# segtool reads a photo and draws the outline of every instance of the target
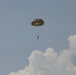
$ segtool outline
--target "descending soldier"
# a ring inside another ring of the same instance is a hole
[[[39,39],[39,36],[37,36],[37,39]]]

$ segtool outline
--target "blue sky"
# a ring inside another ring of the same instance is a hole
[[[54,48],[56,52],[58,52],[63,49],[68,48],[68,40],[67,40],[70,35],[75,35],[76,33],[76,0],[0,0],[0,75],[7,75],[12,71],[17,71],[22,68],[24,68],[24,66],[28,64],[28,56],[30,56],[31,52],[35,50],[45,51],[48,47]],[[41,18],[43,19],[45,23],[44,26],[40,27],[35,27],[31,26],[31,21],[36,18]],[[41,36],[39,40],[37,40],[37,35]]]

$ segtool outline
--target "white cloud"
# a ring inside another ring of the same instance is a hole
[[[71,35],[68,39],[70,43],[69,44],[72,49],[76,49],[76,35],[72,36]]]
[[[18,71],[17,73],[13,72],[9,73],[9,75],[76,75],[76,66],[73,64],[72,59],[75,55],[76,53],[76,35],[72,36],[71,36],[68,38],[69,42],[69,48],[64,50],[60,53],[58,55],[58,53],[53,50],[55,49],[49,48],[44,52],[44,53],[40,51],[37,50],[33,51],[28,59],[29,61],[29,66],[27,66],[23,69]]]

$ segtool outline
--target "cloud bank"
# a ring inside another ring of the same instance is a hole
[[[28,59],[29,61],[29,65],[27,66],[25,66],[25,68],[21,70],[20,70],[17,72],[16,73],[14,72],[9,73],[9,75],[76,75],[76,64],[75,66],[72,60],[73,58],[76,54],[76,35],[72,35],[74,36],[70,36],[68,39],[69,43],[69,48],[68,49],[64,49],[63,51],[59,53],[55,52],[56,51],[52,48],[49,48],[45,50],[47,51],[43,52],[37,50],[33,51]]]

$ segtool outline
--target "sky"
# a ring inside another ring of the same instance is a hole
[[[66,75],[76,75],[76,0],[0,0],[0,75],[47,75],[45,74],[52,75],[63,75],[63,73]],[[35,27],[31,25],[32,20],[36,18],[40,18],[43,19],[45,23],[44,25],[39,27]],[[37,40],[37,36],[39,35],[39,40]]]

